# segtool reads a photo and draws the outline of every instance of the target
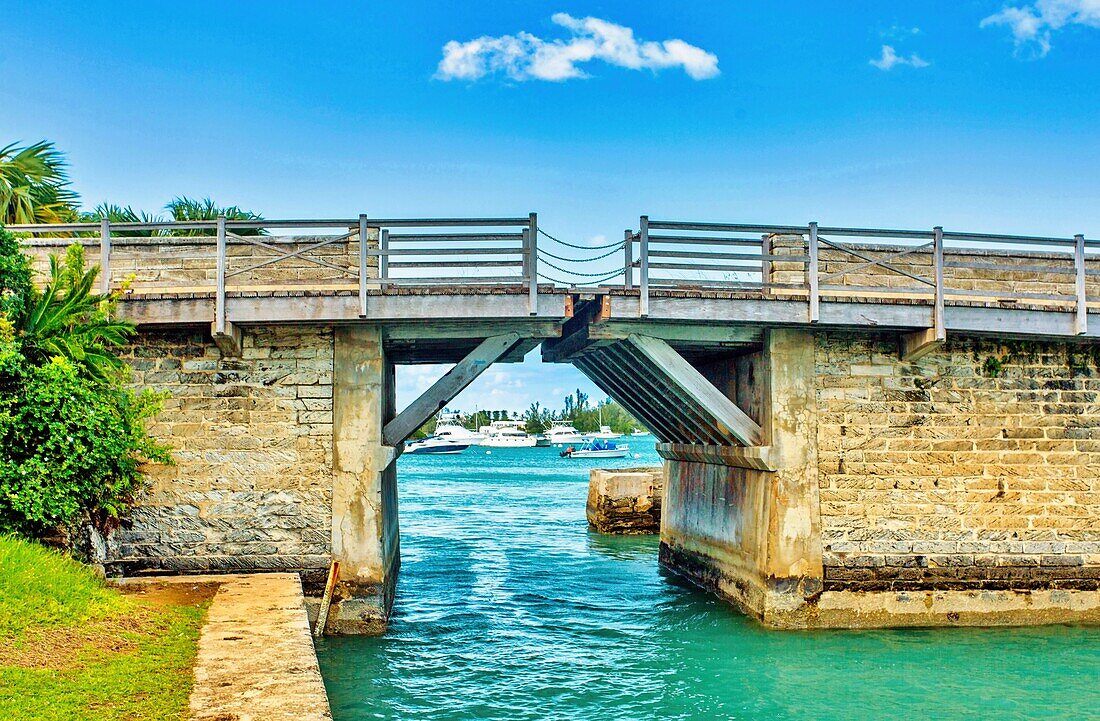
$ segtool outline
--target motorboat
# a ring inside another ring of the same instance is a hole
[[[650,432],[644,429],[635,429],[629,434],[633,437],[650,436]]]
[[[409,454],[440,455],[461,453],[470,447],[471,443],[462,443],[433,435],[407,443],[404,452]]]
[[[577,444],[582,444],[586,442],[586,438],[571,424],[560,422],[554,422],[545,434],[550,441],[552,445]]]
[[[548,447],[552,446],[551,440],[542,434],[534,435],[535,441],[535,447]]]
[[[447,411],[439,414],[436,427],[432,435],[458,443],[465,443],[471,445],[477,444],[484,438],[483,434],[467,429],[461,425],[460,413]]]
[[[478,430],[484,434],[484,438],[479,442],[481,446],[492,447],[533,447],[537,445],[536,437],[526,434],[523,421],[494,421],[491,425],[482,427]]]
[[[590,438],[597,439],[616,439],[621,437],[624,434],[613,432],[610,426],[601,425],[598,432],[591,434]]]
[[[612,441],[596,438],[577,449],[570,447],[561,452],[561,457],[574,458],[619,458],[626,457],[629,452],[628,446],[617,444]]]

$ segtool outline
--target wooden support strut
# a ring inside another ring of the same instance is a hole
[[[508,352],[522,338],[517,332],[488,337],[398,415],[386,424],[383,430],[383,445],[396,446],[407,439],[489,367]]]
[[[899,355],[902,361],[915,361],[941,348],[946,342],[943,241],[943,228],[939,226],[934,228],[933,245],[934,286],[933,322],[932,327],[905,334],[900,337]]]
[[[762,445],[764,438],[763,429],[733,402],[714,386],[685,359],[666,343],[659,339],[641,335],[631,335],[628,341],[657,367],[662,369],[679,388],[715,420],[719,428],[747,447]]]

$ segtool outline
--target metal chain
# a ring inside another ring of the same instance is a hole
[[[578,281],[568,281],[562,280],[548,276],[540,272],[539,275],[542,279],[563,285],[570,286],[578,285]],[[581,281],[579,285],[585,285],[601,283],[621,275],[620,271],[604,277],[586,281]]]
[[[553,264],[546,260],[540,259],[544,263],[550,267],[560,272],[581,277],[597,277],[605,275],[606,271],[598,273],[585,273],[562,268]],[[622,271],[616,271],[611,277],[617,275]]]
[[[542,228],[538,228],[538,232],[547,238],[560,244],[574,249],[585,250],[603,250],[617,245],[621,247],[623,245],[622,241],[616,241],[609,244],[597,246],[583,246],[569,243],[561,240],[545,232]]]
[[[558,256],[542,249],[537,249],[540,255],[545,255],[556,260],[565,262],[584,263],[601,260],[616,254],[624,248],[624,244],[621,243],[612,250],[602,255],[590,258],[577,259]]]

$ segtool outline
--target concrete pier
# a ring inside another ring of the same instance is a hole
[[[818,502],[816,445],[813,440],[817,417],[813,382],[814,359],[812,334],[797,330],[771,330],[765,336],[763,350],[738,357],[735,362],[701,370],[762,424],[765,450],[757,456],[736,448],[659,444],[658,451],[668,461],[666,503],[662,526],[660,556],[662,564],[733,601],[748,613],[774,625],[785,625],[784,616],[798,613],[822,588],[823,571],[817,508]]]
[[[655,534],[660,531],[661,514],[664,483],[662,468],[635,468],[631,469],[593,469],[590,473],[586,515],[590,526],[601,533],[622,535]]]
[[[340,563],[340,574],[327,627],[329,634],[377,634],[384,631],[392,604],[400,561],[395,459],[398,450],[382,443],[383,426],[395,416],[395,372],[383,349],[381,327],[375,326],[336,328],[333,367],[333,467],[332,546],[334,559]]]

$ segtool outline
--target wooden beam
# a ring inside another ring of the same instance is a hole
[[[242,349],[243,335],[241,329],[233,323],[223,320],[224,327],[219,330],[217,321],[211,323],[211,334],[214,342],[221,352],[223,357],[232,357],[239,358],[242,354]]]
[[[383,445],[395,446],[403,442],[455,397],[498,359],[509,351],[521,338],[518,333],[508,333],[487,338],[396,417],[385,425],[383,432]]]
[[[747,344],[760,343],[763,339],[763,329],[759,326],[706,325],[683,322],[676,323],[637,321],[621,321],[612,320],[604,322],[594,322],[588,329],[589,338],[603,340],[624,340],[633,334],[645,335],[662,339],[668,342],[686,342],[694,345]]]
[[[937,328],[929,328],[910,333],[902,334],[900,338],[900,349],[899,354],[902,361],[915,361],[944,346],[946,340],[938,337]]]
[[[685,359],[661,339],[633,334],[627,341],[660,369],[698,405],[714,418],[720,428],[745,446],[757,446],[762,444],[764,439],[763,429],[734,403],[715,387]]]

